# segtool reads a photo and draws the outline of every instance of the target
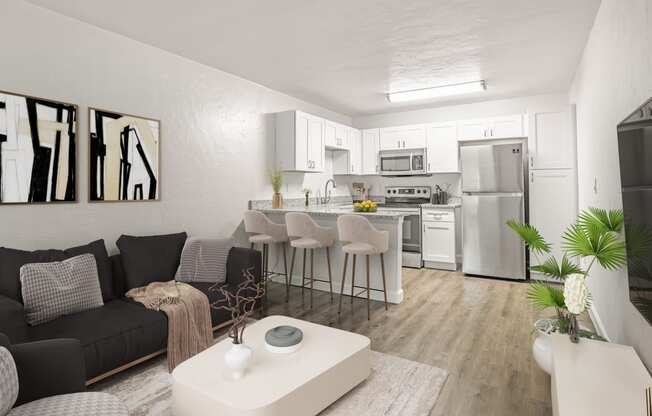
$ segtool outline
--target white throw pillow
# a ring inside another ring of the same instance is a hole
[[[95,257],[91,254],[83,254],[60,262],[27,264],[21,267],[20,272],[21,289],[27,324],[36,325],[53,320],[62,316],[103,306],[103,302]]]
[[[14,405],[18,395],[18,389],[19,385],[17,371],[12,355],[5,347],[0,347],[0,416],[5,416]]]

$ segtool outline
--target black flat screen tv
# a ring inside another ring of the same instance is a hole
[[[652,325],[652,98],[635,111],[618,126],[618,142],[622,199],[625,219],[625,234],[627,249],[627,265],[630,301]]]

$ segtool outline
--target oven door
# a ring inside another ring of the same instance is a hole
[[[402,242],[404,252],[421,253],[421,239],[422,235],[421,230],[421,217],[419,213],[411,215],[404,216]]]

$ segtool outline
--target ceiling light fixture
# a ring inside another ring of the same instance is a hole
[[[486,83],[483,79],[479,81],[467,82],[413,90],[387,93],[387,98],[389,102],[396,103],[409,101],[422,100],[440,97],[466,94],[476,92],[481,92],[486,90]]]

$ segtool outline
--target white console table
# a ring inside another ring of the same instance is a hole
[[[578,344],[572,344],[568,336],[554,334],[552,338],[553,370],[551,383],[553,416],[593,416],[600,415],[643,416],[643,402],[645,386],[652,386],[652,378],[632,347],[617,344],[581,339]]]

